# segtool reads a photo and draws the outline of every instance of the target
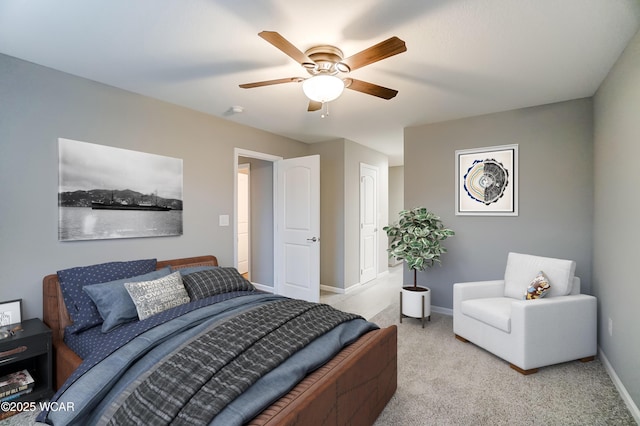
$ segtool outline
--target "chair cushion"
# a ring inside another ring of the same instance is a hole
[[[508,333],[510,333],[511,319],[511,307],[514,299],[504,297],[496,298],[485,298],[465,300],[461,302],[461,313],[489,325]]]
[[[550,286],[548,278],[545,275],[543,271],[540,271],[532,281],[527,289],[523,299],[527,300],[531,300],[541,298],[545,296],[550,290]]]
[[[505,273],[505,296],[521,300],[533,278],[537,275],[539,271],[543,271],[547,277],[551,288],[547,297],[552,297],[568,295],[571,292],[576,265],[575,261],[543,257],[516,253],[509,253]]]

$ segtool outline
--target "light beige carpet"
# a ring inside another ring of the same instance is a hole
[[[375,426],[398,425],[563,425],[637,425],[599,359],[585,364],[578,361],[542,368],[535,374],[525,376],[511,369],[506,362],[470,343],[461,342],[454,338],[452,316],[433,314],[423,330],[419,319],[404,319],[400,325],[397,303],[375,316],[372,321],[383,327],[393,324],[398,324],[398,390],[376,422]]]
[[[422,330],[420,320],[406,319],[399,325],[397,303],[375,316],[372,321],[381,326],[398,324],[398,390],[376,422],[375,426],[450,425],[541,425],[547,426],[588,425],[632,425],[636,424],[599,360],[587,363],[573,362],[542,368],[536,374],[524,376],[511,369],[506,362],[469,343],[462,343],[453,337],[451,316],[434,314]],[[0,422],[1,426],[34,425],[35,413],[23,413]]]

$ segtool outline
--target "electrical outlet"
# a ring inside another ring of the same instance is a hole
[[[610,336],[614,335],[613,334],[613,321],[609,316],[608,321],[608,331]]]

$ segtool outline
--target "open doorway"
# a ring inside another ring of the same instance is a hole
[[[268,291],[273,291],[274,285],[274,258],[273,254],[274,238],[274,209],[273,205],[274,193],[274,160],[259,158],[249,152],[243,152],[236,156],[236,175],[235,186],[236,210],[234,224],[236,266],[239,272],[244,274],[257,288]]]
[[[243,163],[238,164],[237,183],[237,257],[237,268],[244,278],[251,281],[250,260],[250,250],[251,246],[250,231],[250,220],[251,214],[250,193],[250,163]]]
[[[274,162],[283,159],[278,156],[236,148],[234,152],[234,204],[236,208],[233,220],[235,266],[242,273],[245,268],[249,276],[249,280],[260,290],[273,292],[275,279],[273,270],[274,262],[273,250],[274,240],[274,218],[273,214],[274,182]],[[247,188],[246,211],[242,200],[244,196],[243,181],[245,179],[242,175],[244,170],[249,170],[247,177]],[[246,239],[246,250],[242,247],[245,243],[244,226],[243,221],[246,221],[246,228],[248,232]],[[246,268],[242,265],[246,257]]]
[[[247,219],[249,231],[248,264],[252,283],[259,289],[301,299],[315,301],[319,300],[320,238],[320,155],[284,159],[272,155],[234,148],[234,200],[235,210],[233,218],[234,264],[239,266],[239,198],[243,196],[238,193],[241,179],[239,172],[240,164],[249,164],[249,195]]]

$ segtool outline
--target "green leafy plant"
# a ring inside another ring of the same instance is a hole
[[[390,240],[388,251],[390,257],[405,261],[408,267],[414,271],[414,279],[413,288],[417,288],[417,272],[432,266],[436,263],[441,264],[440,256],[448,251],[440,242],[456,234],[453,230],[445,228],[440,218],[432,212],[423,207],[419,207],[409,210],[404,210],[399,213],[399,222],[383,228]]]

